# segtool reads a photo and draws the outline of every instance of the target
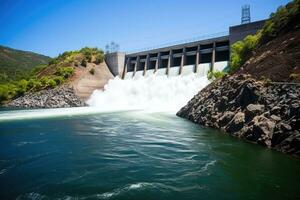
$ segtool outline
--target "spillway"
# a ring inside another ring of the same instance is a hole
[[[209,83],[206,76],[200,76],[194,73],[190,73],[186,75],[176,76],[167,76],[159,72],[147,76],[137,75],[123,80],[117,77],[109,81],[103,90],[98,90],[94,91],[87,103],[91,106],[104,111],[127,110],[141,110],[149,112],[162,112],[166,111],[171,112],[176,112],[183,106],[196,94]]]

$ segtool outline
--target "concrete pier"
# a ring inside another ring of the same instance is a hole
[[[185,60],[186,54],[186,48],[183,48],[181,58],[180,66],[179,71],[179,75],[181,75]]]
[[[200,47],[198,44],[197,49],[196,55],[196,59],[195,70],[194,71],[197,75],[198,69],[200,58],[200,51],[199,53],[200,49]]]
[[[214,67],[216,54],[216,44],[214,41],[212,51],[211,65],[211,69],[209,70],[214,71]]]

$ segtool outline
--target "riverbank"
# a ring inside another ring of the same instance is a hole
[[[27,94],[9,102],[6,106],[7,107],[18,108],[58,108],[75,107],[79,107],[86,106],[85,102],[83,101],[77,96],[72,88],[67,86],[64,86],[53,89],[49,89]]]
[[[271,148],[275,149],[282,152],[300,156],[300,84],[279,83],[275,83],[259,81],[247,75],[236,75],[224,77],[212,83],[192,98],[176,115],[186,118],[194,122],[205,126],[219,129],[228,134]]]

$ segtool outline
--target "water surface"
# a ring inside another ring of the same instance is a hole
[[[300,162],[293,157],[233,138],[211,129],[201,127],[186,120],[177,117],[172,114],[160,113],[121,112],[119,113],[100,113],[81,116],[58,116],[50,118],[32,119],[12,118],[8,120],[0,121],[0,199],[150,199],[271,199],[300,199],[299,179],[300,175]]]

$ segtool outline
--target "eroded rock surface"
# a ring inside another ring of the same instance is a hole
[[[234,76],[227,76],[219,80],[214,82],[202,90],[189,101],[187,105],[180,110],[177,115],[188,119],[196,123],[206,126],[220,129],[225,132],[234,136],[247,139],[248,140],[283,152],[290,153],[300,156],[300,84],[278,83],[265,83],[254,79],[246,75],[236,75]]]

